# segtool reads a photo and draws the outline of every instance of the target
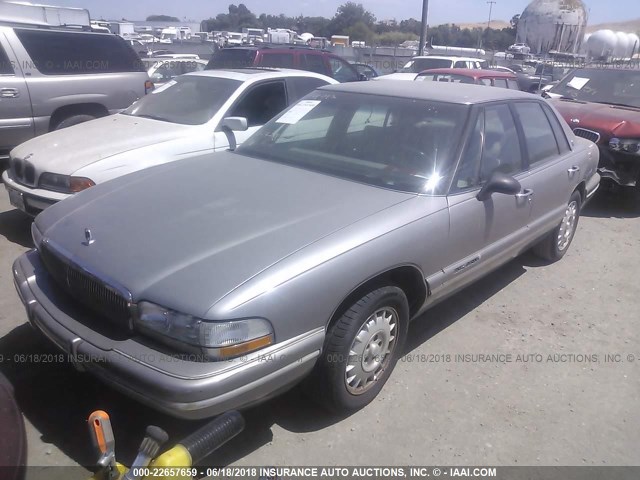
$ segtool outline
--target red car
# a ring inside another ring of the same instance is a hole
[[[440,69],[433,69],[422,71],[416,76],[415,81],[436,81],[457,83],[476,84],[519,90],[516,74],[492,70],[476,69],[442,68]]]
[[[604,182],[623,187],[635,187],[640,194],[640,69],[607,68],[583,68],[575,70],[568,75],[557,85],[548,91],[545,96],[553,98],[552,102],[573,130],[576,136],[587,138],[598,145],[600,152],[600,161],[598,170]]]

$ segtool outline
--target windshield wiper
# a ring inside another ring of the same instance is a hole
[[[620,103],[605,101],[607,102],[594,102],[597,103],[610,105],[614,107],[619,107],[635,109],[635,110],[640,109],[640,107],[632,105]]]
[[[567,96],[563,95],[559,97],[560,100],[564,100],[582,104],[586,104],[587,103],[586,101],[582,101],[569,96]]]
[[[166,122],[173,123],[172,121],[166,118],[154,115],[144,114],[136,114],[134,116],[156,120]]]

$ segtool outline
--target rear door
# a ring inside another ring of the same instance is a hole
[[[287,91],[287,107],[309,93],[320,87],[329,84],[326,81],[319,78],[311,77],[286,77]]]
[[[545,105],[539,102],[524,102],[513,103],[514,111],[522,127],[522,135],[529,167],[529,174],[522,186],[532,191],[532,210],[529,228],[534,235],[541,235],[558,225],[565,211],[569,198],[581,179],[579,154],[571,150],[567,138],[554,113]]]
[[[243,117],[247,119],[248,129],[242,132],[233,132],[238,146],[241,144],[263,125],[287,107],[287,92],[284,80],[275,80],[249,85],[245,91],[223,117]],[[220,130],[216,130],[214,137],[214,147],[216,151],[229,148],[229,142],[226,134]]]
[[[30,96],[21,68],[4,34],[0,32],[0,157],[5,156],[14,147],[33,137],[35,134]]]

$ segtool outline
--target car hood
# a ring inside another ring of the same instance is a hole
[[[134,301],[147,300],[196,316],[203,316],[215,302],[253,277],[307,246],[356,222],[415,196],[361,184],[305,170],[227,152],[222,152],[164,165],[119,178],[91,188],[45,210],[36,220],[37,229],[54,244],[62,249],[78,264],[128,289],[132,293]],[[86,247],[85,229],[90,229],[94,243]]]
[[[11,155],[17,158],[27,158],[41,171],[70,175],[81,168],[114,155],[181,137],[192,131],[192,127],[166,122],[120,114],[97,119],[43,135],[27,141],[14,149]]]
[[[553,104],[572,128],[583,128],[595,131],[601,134],[603,140],[607,140],[613,137],[634,138],[640,138],[640,109],[612,106],[607,104],[574,102],[569,100],[553,99]]]

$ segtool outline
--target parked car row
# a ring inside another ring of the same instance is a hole
[[[638,184],[639,132],[628,126],[638,111],[639,72],[576,71],[549,91],[550,100],[518,90],[516,74],[483,69],[481,63],[447,64],[442,68],[401,74],[412,82],[385,81],[363,82],[363,71],[326,51],[266,46],[223,49],[200,71],[174,76],[118,113],[34,138],[12,149],[10,168],[2,176],[12,204],[36,218],[31,226],[35,249],[19,257],[13,265],[13,279],[32,325],[85,370],[141,402],[182,418],[200,418],[262,402],[302,381],[312,397],[335,412],[364,408],[380,392],[401,355],[409,323],[436,304],[530,248],[548,263],[562,259],[573,241],[582,208],[598,189],[601,176],[625,185]],[[595,102],[608,102],[601,110],[607,130],[600,130],[592,114],[579,112]]]

